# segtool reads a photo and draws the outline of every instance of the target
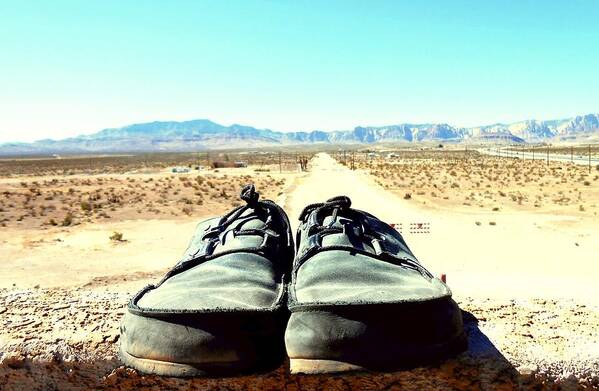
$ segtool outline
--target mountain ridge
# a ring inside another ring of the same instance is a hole
[[[403,123],[385,126],[358,126],[351,130],[324,131],[318,130],[308,131],[282,132],[237,124],[225,126],[206,119],[198,119],[186,121],[157,121],[133,124],[117,128],[107,128],[92,134],[72,137],[59,140],[45,139],[29,143],[17,142],[0,144],[0,155],[55,153],[188,151],[238,147],[252,147],[322,143],[338,144],[390,142],[404,142],[408,143],[428,141],[473,142],[536,142],[550,140],[563,140],[574,139],[578,137],[599,136],[599,114],[587,114],[558,120],[526,120],[507,124],[501,123],[472,127],[455,127],[445,123],[429,123],[421,124]]]

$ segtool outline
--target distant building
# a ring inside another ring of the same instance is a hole
[[[213,169],[214,168],[242,168],[247,167],[247,162],[241,161],[229,162],[231,161],[213,161],[211,164]]]
[[[191,170],[187,167],[173,167],[171,171],[173,173],[187,173]]]

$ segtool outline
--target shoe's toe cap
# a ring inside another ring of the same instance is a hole
[[[261,314],[198,314],[173,316],[166,318],[155,318],[127,312],[121,322],[121,338],[120,357],[125,364],[147,373],[176,376],[192,376],[242,372],[264,365],[279,357],[283,347],[282,328],[271,324],[265,324]],[[270,314],[273,320],[277,317]]]

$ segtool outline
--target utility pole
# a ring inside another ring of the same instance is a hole
[[[532,150],[532,159],[534,163],[535,157],[535,146],[533,143]]]
[[[549,165],[549,148],[547,145],[546,152],[547,165]]]
[[[589,175],[591,172],[591,146],[589,143],[588,150],[588,161]]]
[[[347,163],[346,156],[346,150],[343,150],[343,159],[344,165],[348,165],[345,163]]]
[[[281,151],[279,151],[279,165],[280,173],[282,173],[282,169],[281,156]]]
[[[571,148],[571,162],[573,162],[573,146],[571,146],[570,150]]]

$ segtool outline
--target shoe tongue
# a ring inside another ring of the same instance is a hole
[[[239,226],[239,229],[261,229],[265,227],[265,223],[261,220],[257,218],[252,219],[248,220]]]
[[[332,216],[326,216],[323,220],[323,226],[328,227],[344,228],[343,227],[344,225],[352,222],[352,220],[342,216],[338,216],[335,218]]]
[[[256,215],[252,209],[248,209],[241,215],[239,219],[243,222],[236,227],[239,229],[261,229],[265,227],[265,222]],[[232,225],[235,226],[235,223]]]
[[[334,216],[326,216],[323,220],[323,226],[330,228],[338,228],[342,230],[342,232],[336,232],[323,235],[322,240],[322,246],[341,246],[352,247],[371,252],[373,249],[368,245],[364,243],[362,239],[359,239],[361,230],[353,220],[343,216],[338,215],[334,220]]]
[[[236,235],[234,231],[245,230],[249,230],[253,229],[260,230],[265,228],[266,224],[252,209],[248,209],[243,213],[233,222],[229,226],[221,235],[220,240],[213,251],[213,254],[217,254],[225,251],[250,247],[259,247],[265,238],[258,234],[244,235]]]

